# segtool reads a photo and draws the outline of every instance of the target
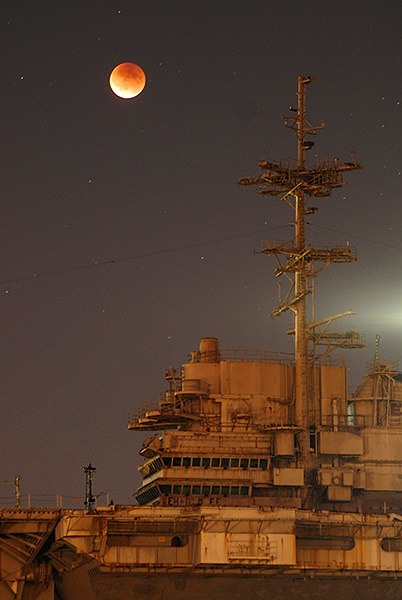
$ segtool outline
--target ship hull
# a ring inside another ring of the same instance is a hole
[[[252,597],[256,600],[338,600],[340,595],[368,600],[394,600],[399,597],[402,584],[401,516],[342,513],[320,513],[295,509],[213,508],[116,507],[112,506],[92,512],[80,511],[37,512],[20,510],[4,512],[0,540],[0,600],[242,600]]]
[[[342,596],[361,598],[368,600],[394,600],[400,595],[401,581],[389,574],[377,575],[373,577],[361,576],[357,574],[346,576],[340,572],[333,572],[327,576],[310,574],[303,572],[287,574],[262,574],[257,571],[246,574],[215,574],[187,572],[177,573],[100,573],[90,576],[90,590],[84,597],[82,583],[80,590],[80,600],[162,600],[243,600],[248,597],[259,600],[337,600]],[[73,593],[63,592],[63,584],[59,589],[62,600],[77,600]]]

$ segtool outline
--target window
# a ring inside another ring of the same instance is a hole
[[[158,486],[155,486],[151,488],[150,491],[152,498],[153,499],[157,498],[159,495],[159,491]]]
[[[401,552],[402,550],[402,539],[400,538],[383,538],[381,541],[381,548],[386,552]]]
[[[211,489],[211,494],[214,495],[219,495],[220,493],[220,486],[218,485],[213,485]]]
[[[183,546],[183,542],[181,538],[178,536],[174,536],[171,540],[171,546],[174,547],[181,547]]]
[[[153,500],[159,496],[159,489],[155,486],[151,488],[136,496],[137,500],[140,504],[144,504]]]
[[[181,466],[181,457],[173,457],[173,466]]]
[[[170,457],[163,457],[163,463],[166,467],[170,467],[172,463],[172,458]]]
[[[192,489],[192,493],[196,495],[199,495],[201,492],[201,486],[199,485],[193,485]]]
[[[317,434],[316,430],[314,426],[310,427],[310,447],[311,451],[315,451],[316,450],[317,438]]]
[[[212,461],[211,463],[212,467],[219,467],[220,465],[220,459],[215,457],[213,459],[212,457]]]
[[[169,495],[171,492],[171,487],[173,486],[164,484],[163,485],[159,485],[159,487],[161,494],[165,495]]]
[[[183,485],[183,493],[185,496],[189,496],[191,492],[191,486],[189,485]]]
[[[239,486],[231,486],[231,492],[230,490],[231,495],[239,495]]]
[[[207,468],[210,466],[210,458],[202,458],[202,467]]]
[[[222,458],[221,460],[221,464],[222,468],[227,469],[229,466],[229,458]]]
[[[202,493],[204,496],[208,496],[210,493],[210,486],[204,485],[202,487]]]
[[[226,497],[227,495],[228,497],[230,489],[229,486],[222,486],[222,495]]]
[[[199,457],[193,457],[192,462],[192,466],[195,467],[200,467],[201,465],[201,458]]]
[[[183,457],[183,466],[187,468],[189,468],[191,465],[191,458],[189,457]]]
[[[161,458],[156,458],[150,465],[150,474],[154,473],[162,469],[163,466]]]
[[[250,459],[250,468],[258,468],[258,459]]]
[[[237,458],[232,458],[230,462],[230,466],[233,468],[238,468],[239,466],[239,459]]]
[[[173,485],[173,494],[177,494],[175,495],[181,494],[181,485]]]
[[[247,496],[248,496],[248,487],[246,486],[241,486],[240,491],[240,495]]]
[[[268,460],[266,459],[260,459],[260,467],[262,470],[266,470],[268,465]]]
[[[242,458],[240,462],[240,467],[243,469],[248,469],[248,461],[249,463],[248,459],[246,459]]]

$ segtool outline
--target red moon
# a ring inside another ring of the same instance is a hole
[[[127,99],[133,98],[142,92],[146,83],[146,77],[144,72],[141,67],[133,63],[125,62],[115,67],[110,76],[109,82],[112,90],[119,97]]]

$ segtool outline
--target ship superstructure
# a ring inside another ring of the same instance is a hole
[[[192,352],[189,362],[183,365],[180,379],[171,368],[165,376],[171,384],[157,409],[145,411],[139,419],[128,424],[131,429],[164,430],[162,435],[158,434],[145,440],[141,452],[145,462],[139,467],[144,482],[135,495],[140,504],[156,504],[162,506],[248,506],[310,508],[351,512],[402,512],[402,375],[390,365],[374,361],[353,397],[347,397],[346,366],[321,359],[309,367],[309,380],[314,382],[310,399],[317,408],[318,415],[309,430],[310,472],[303,468],[301,440],[302,427],[296,423],[294,402],[296,366],[276,356],[233,356],[219,351],[217,338],[203,338],[198,352]]]
[[[313,144],[311,138],[323,124],[313,128],[306,118],[306,89],[313,78],[298,76],[298,103],[284,123],[297,133],[297,159],[294,163],[261,161],[258,177],[239,180],[242,185],[256,185],[259,193],[285,200],[294,211],[294,237],[283,242],[262,242],[261,252],[276,257],[275,276],[287,279],[290,288],[273,313],[293,312],[294,358],[266,352],[244,353],[222,350],[216,337],[204,337],[179,370],[169,367],[165,374],[166,389],[157,403],[129,419],[128,429],[153,432],[140,448],[142,484],[135,494],[137,505],[97,507],[91,488],[92,464],[84,469],[88,477],[85,510],[34,510],[28,509],[0,510],[0,600],[204,600],[205,596],[218,600],[241,600],[248,595],[264,600],[334,600],[343,595],[370,600],[395,600],[401,596],[402,568],[402,375],[396,367],[380,360],[377,344],[374,360],[354,395],[348,398],[346,365],[331,353],[336,348],[359,348],[364,344],[356,332],[334,333],[329,326],[342,314],[316,319],[312,293],[318,272],[332,264],[355,261],[356,255],[352,247],[319,248],[306,244],[306,217],[318,210],[311,203],[343,185],[343,173],[361,168],[354,158],[343,164],[337,159],[308,164],[307,155]]]

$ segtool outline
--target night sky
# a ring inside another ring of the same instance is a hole
[[[319,246],[356,246],[359,262],[328,268],[317,281],[317,318],[351,309],[358,315],[336,322],[336,331],[356,330],[367,337],[367,348],[347,353],[352,392],[374,354],[375,335],[381,335],[380,356],[402,366],[402,289],[401,148],[402,74],[400,28],[402,5],[399,1],[194,0],[119,0],[71,2],[3,0],[1,15],[1,251],[0,255],[1,349],[0,506],[13,504],[13,477],[20,474],[24,504],[29,492],[36,503],[53,504],[56,493],[65,495],[64,505],[81,507],[85,484],[82,466],[95,464],[94,493],[127,504],[140,481],[137,471],[142,434],[127,431],[127,415],[146,403],[155,404],[164,386],[163,372],[170,365],[179,367],[204,336],[218,336],[221,347],[291,351],[292,341],[286,334],[292,316],[287,313],[273,320],[268,316],[278,303],[273,259],[256,253],[262,240],[287,240],[293,236],[289,206],[236,184],[239,178],[259,175],[258,160],[296,157],[295,133],[283,127],[282,118],[296,102],[297,74],[315,76],[308,88],[307,115],[313,125],[325,121],[308,159],[338,157],[345,163],[353,149],[364,170],[345,174],[346,185],[329,198],[314,201],[320,210],[309,219],[308,241]],[[133,100],[120,99],[109,90],[109,74],[116,65],[127,60],[139,64],[148,76],[145,90]]]

